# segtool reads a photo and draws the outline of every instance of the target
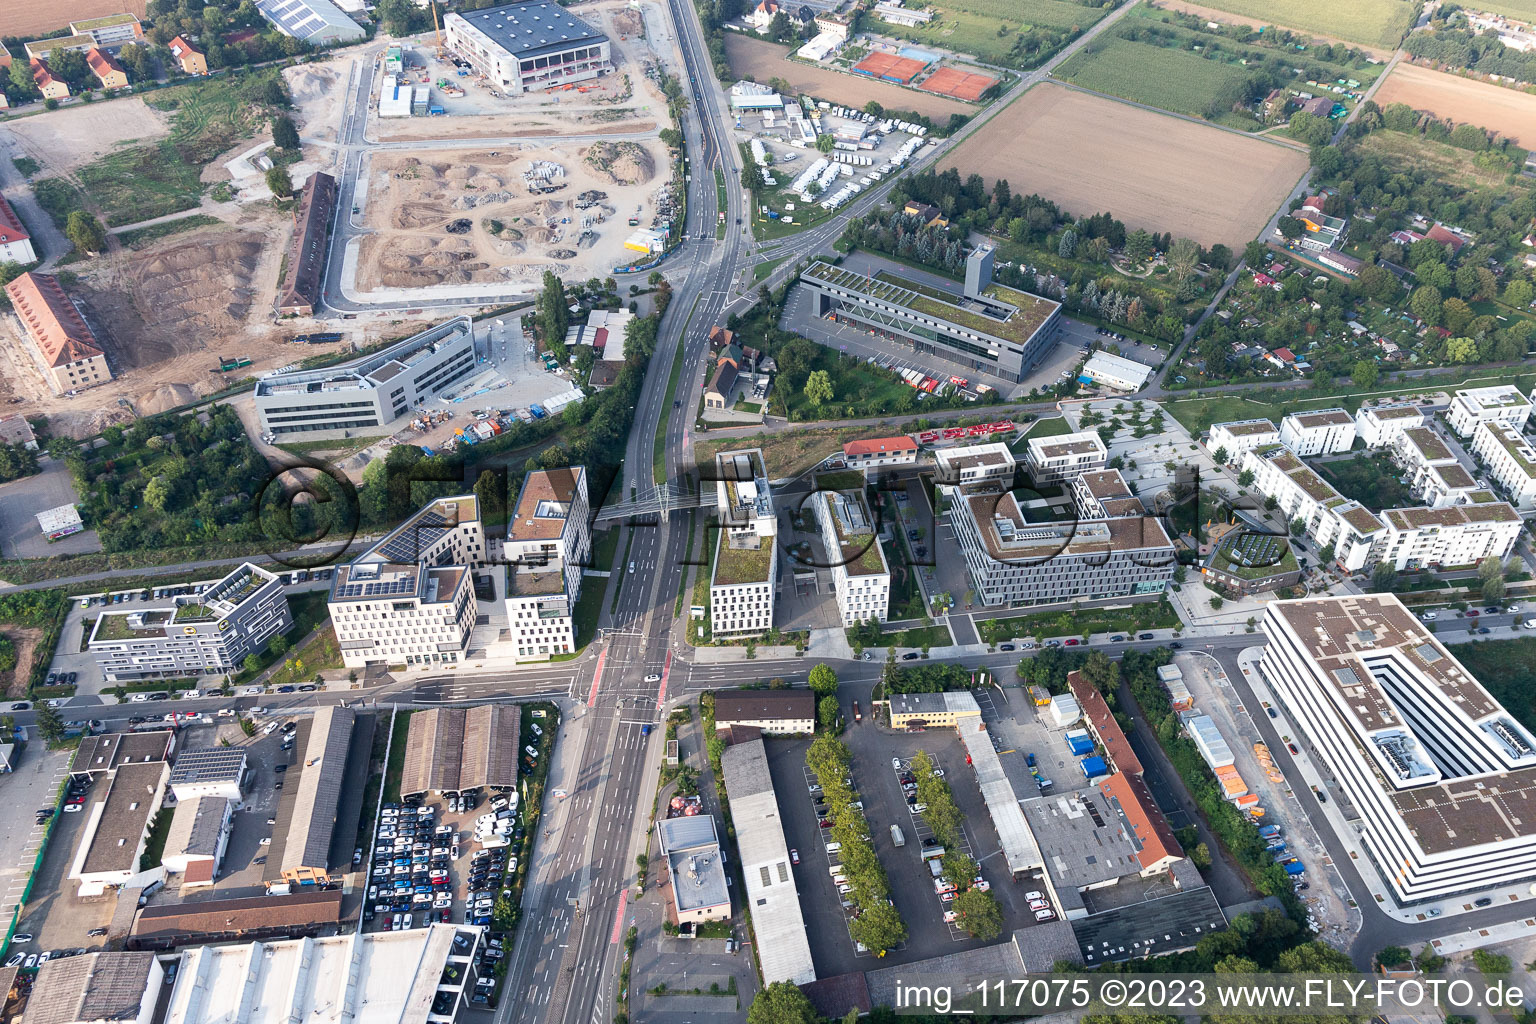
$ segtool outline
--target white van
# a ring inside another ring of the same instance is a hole
[[[1523,621],[1523,627],[1530,629],[1536,629],[1536,617],[1528,618]]]
[[[837,842],[826,844],[826,851],[829,855],[838,853],[841,849],[841,844]]]

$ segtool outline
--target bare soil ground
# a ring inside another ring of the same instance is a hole
[[[294,101],[296,125],[304,138],[335,142],[346,97],[349,73],[355,54],[348,53],[328,60],[289,67],[282,72]]]
[[[734,74],[764,82],[776,77],[788,83],[796,92],[860,108],[873,99],[889,110],[913,111],[942,124],[954,113],[969,114],[976,110],[972,106],[939,96],[795,61],[785,60],[789,48],[735,32],[725,32],[726,54]]]
[[[566,277],[605,276],[623,257],[622,241],[634,230],[627,223],[631,215],[650,225],[657,193],[665,187],[666,154],[659,142],[620,141],[555,147],[520,146],[496,151],[386,151],[373,154],[364,209],[365,226],[373,231],[360,242],[358,284],[362,290],[538,279],[546,268]],[[540,195],[523,173],[541,162],[555,162],[566,172],[552,181],[565,187]]]
[[[37,645],[42,635],[42,630],[37,628],[3,625],[0,629],[12,642],[16,650],[18,660],[15,668],[9,672],[0,672],[0,693],[11,699],[22,699],[26,697],[28,679],[35,661]]]
[[[1106,210],[1132,227],[1187,236],[1206,246],[1219,242],[1238,247],[1255,237],[1307,168],[1309,158],[1303,152],[1078,92],[1052,83],[1042,83],[998,115],[995,128],[972,138],[942,160],[941,168],[956,166],[962,175],[979,172],[990,183],[1002,176],[1014,186],[1044,195],[1076,214],[1086,215]]]
[[[146,18],[146,0],[0,0],[0,36],[12,36],[30,39],[57,29],[65,29],[71,21],[77,21],[120,13],[132,13],[141,19]]]
[[[1180,0],[1151,0],[1151,6],[1162,9],[1196,15],[1209,21],[1255,28],[1263,28],[1276,24],[1275,22],[1252,18]],[[1341,43],[1384,60],[1390,59],[1393,51],[1333,37],[1324,36],[1304,30],[1286,27],[1291,31],[1303,35],[1311,36],[1316,41],[1332,44]]]
[[[1459,123],[1469,123],[1498,132],[1525,148],[1536,147],[1536,96],[1504,87],[1405,63],[1400,63],[1377,90],[1375,101],[1383,107],[1390,103],[1405,103],[1417,110],[1426,110]]]
[[[72,171],[129,142],[152,142],[168,136],[170,127],[169,118],[146,105],[140,96],[87,105],[77,105],[50,112],[46,116],[23,118],[7,124],[0,130],[10,134],[25,153],[48,169],[38,176]]]

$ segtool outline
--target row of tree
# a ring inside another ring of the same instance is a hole
[[[942,860],[944,880],[955,888],[957,895],[950,905],[957,916],[956,923],[971,937],[989,941],[1001,934],[1003,922],[1000,907],[992,893],[975,887],[981,877],[978,863],[961,849],[963,816],[955,802],[949,784],[934,772],[935,764],[926,752],[919,750],[911,760],[910,769],[915,779],[917,800],[925,807],[921,814],[937,842],[945,851]]]
[[[1482,74],[1497,75],[1524,83],[1536,83],[1536,51],[1522,51],[1506,46],[1495,31],[1478,34],[1473,32],[1464,12],[1447,3],[1436,10],[1431,22],[1432,31],[1411,33],[1402,46],[1413,57],[1450,67],[1471,70]]]

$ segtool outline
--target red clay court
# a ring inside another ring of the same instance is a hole
[[[916,60],[881,52],[871,54],[854,66],[852,70],[858,73],[902,84],[907,84],[928,65]]]
[[[964,71],[946,66],[941,68],[917,87],[923,90],[971,102],[978,102],[983,93],[997,82],[996,78],[982,74]]]

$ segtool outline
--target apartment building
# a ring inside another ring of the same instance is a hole
[[[19,321],[31,355],[53,392],[60,395],[95,386],[113,379],[105,355],[94,334],[60,285],[57,277],[27,272],[4,286],[15,315]]]
[[[535,471],[526,476],[515,506],[503,550],[508,563],[506,608],[519,662],[540,660],[575,651],[574,610],[580,595],[583,567],[590,563],[589,504],[585,467]]]
[[[1229,461],[1238,462],[1244,453],[1254,448],[1279,443],[1280,439],[1278,428],[1267,418],[1254,419],[1213,424],[1209,432],[1208,449],[1213,452],[1224,448]]]
[[[1346,410],[1339,408],[1306,413],[1289,414],[1281,421],[1279,441],[1300,456],[1324,455],[1347,451],[1353,446],[1356,437],[1355,420]]]
[[[1512,503],[1521,510],[1529,510],[1536,506],[1536,451],[1526,439],[1519,427],[1502,420],[1482,420],[1474,430],[1471,445],[1472,453],[1482,461],[1494,481],[1509,497]]]
[[[1457,391],[1445,413],[1447,421],[1458,436],[1465,438],[1472,436],[1480,423],[1487,421],[1499,421],[1522,431],[1531,414],[1533,404],[1514,385],[1497,385],[1489,387]]]
[[[760,448],[717,453],[715,463],[718,526],[717,549],[710,590],[710,625],[712,635],[725,637],[758,635],[772,628],[779,562],[776,555],[777,518]]]
[[[1294,452],[1282,445],[1273,445],[1245,452],[1241,468],[1254,473],[1254,489],[1264,496],[1274,498],[1284,519],[1289,521],[1301,518],[1306,525],[1306,531],[1319,547],[1333,546],[1335,562],[1346,571],[1358,571],[1372,562],[1372,548],[1385,529],[1381,520],[1359,503],[1345,498],[1301,461]]]
[[[1095,431],[1081,432],[1028,440],[1025,456],[1026,468],[1035,485],[1052,483],[1101,469],[1108,463],[1107,449]]]
[[[477,616],[470,567],[487,560],[487,547],[476,496],[468,494],[432,501],[354,561],[336,569],[329,597],[329,608],[345,666],[358,669],[371,665],[455,663],[461,661]]]
[[[110,53],[98,48],[94,47],[87,52],[87,65],[98,80],[104,90],[109,91],[128,87],[129,82],[126,72]]]
[[[915,465],[918,457],[918,445],[908,434],[891,437],[852,441],[843,445],[844,461],[848,468],[867,472],[890,467]]]
[[[872,514],[862,491],[820,491],[813,492],[812,509],[818,524],[827,558],[830,563],[839,612],[845,627],[872,620],[885,622],[887,618],[891,578]]]
[[[939,484],[968,487],[983,484],[1004,488],[1011,487],[1015,473],[1016,460],[1007,445],[996,442],[935,450],[936,478]]]
[[[1423,427],[1426,421],[1423,412],[1417,405],[1407,404],[1363,406],[1355,413],[1356,435],[1371,449],[1390,447],[1405,430]]]
[[[1146,507],[1135,494],[1118,469],[1105,469],[1079,475],[1071,480],[1070,489],[1079,518],[1102,519],[1145,515]]]
[[[1412,903],[1536,880],[1536,824],[1528,810],[1536,790],[1536,737],[1503,708],[1395,596],[1379,594],[1270,602],[1263,622],[1268,641],[1259,670],[1357,814],[1360,844],[1398,904]]]
[[[271,639],[293,626],[287,598],[277,576],[250,563],[244,563],[201,593],[177,596],[162,605],[125,610],[103,610],[96,619],[87,638],[87,646],[109,683],[236,672],[247,655],[264,651]]]
[[[1157,518],[1141,517],[1029,524],[1011,493],[959,494],[952,507],[951,520],[978,602],[986,606],[1035,604],[1114,597],[1162,592],[1172,576],[1176,560],[1173,546]]]
[[[767,735],[809,735],[814,729],[816,697],[811,691],[803,689],[769,690],[751,689],[723,689],[715,692],[715,724],[717,732],[724,732],[734,727],[752,727]]]
[[[142,25],[133,13],[120,13],[87,20],[71,22],[69,27],[72,35],[88,35],[98,47],[112,46],[144,39]]]
[[[1477,482],[1459,462],[1448,446],[1432,426],[1424,425],[1399,431],[1392,445],[1393,458],[1402,469],[1414,496],[1431,508],[1446,507],[1467,499],[1468,494],[1477,489]]]
[[[1410,508],[1388,509],[1381,514],[1387,529],[1378,552],[1378,560],[1389,563],[1398,571],[1428,568],[1445,568],[1474,565],[1487,557],[1507,558],[1513,551],[1525,525],[1519,513],[1508,502],[1487,501],[1439,508]]]

